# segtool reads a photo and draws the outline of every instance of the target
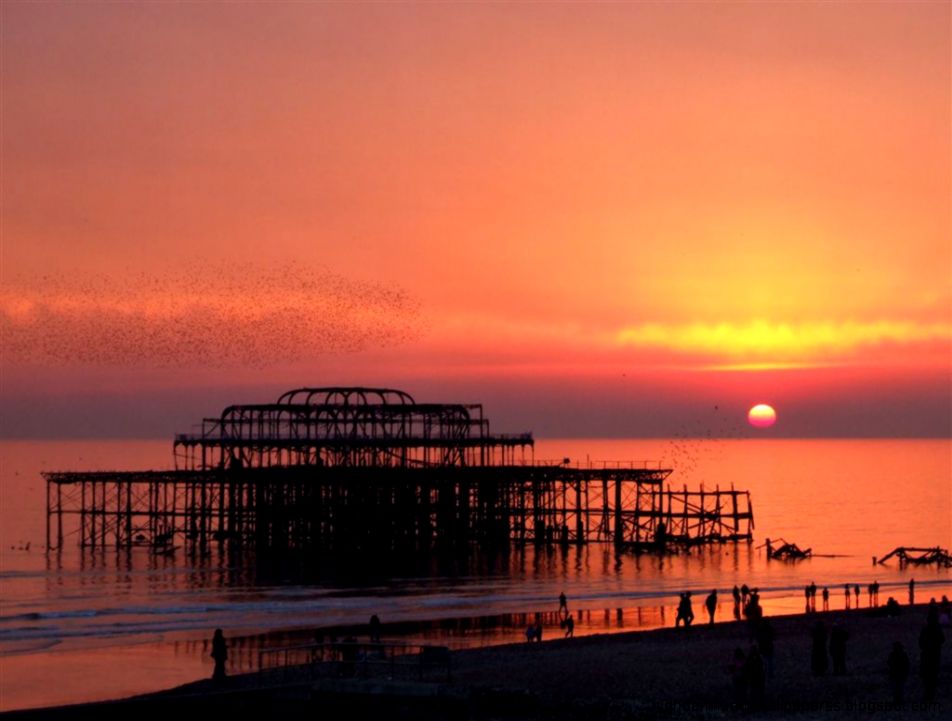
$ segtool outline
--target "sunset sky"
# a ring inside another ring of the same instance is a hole
[[[265,402],[295,386],[360,384],[402,387],[423,401],[483,401],[497,431],[533,430],[539,436],[663,436],[679,433],[787,436],[952,436],[952,14],[950,2],[582,3],[502,4],[27,3],[7,0],[2,6],[2,434],[8,436],[170,436],[230,402]],[[746,426],[746,409],[762,401],[777,408],[778,423],[763,432]]]

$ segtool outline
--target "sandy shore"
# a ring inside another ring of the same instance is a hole
[[[272,716],[320,711],[333,717],[384,713],[390,718],[630,719],[767,717],[805,719],[875,718],[944,719],[952,717],[952,629],[945,628],[946,640],[936,702],[924,705],[918,662],[918,636],[925,617],[924,607],[904,608],[899,618],[889,618],[870,611],[836,612],[771,618],[776,632],[774,677],[767,680],[766,698],[762,709],[740,708],[733,705],[729,664],[735,648],[749,649],[750,637],[746,623],[731,623],[547,641],[540,644],[518,644],[454,652],[452,681],[438,684],[394,683],[354,680],[320,685],[288,684],[279,689],[264,673],[231,677],[223,688],[204,680],[166,692],[115,702],[11,713],[7,717],[40,718],[106,717],[126,718],[140,707],[172,713],[252,711]],[[847,675],[815,677],[810,670],[811,630],[818,619],[829,627],[834,621],[848,630]],[[912,663],[903,707],[893,706],[886,675],[886,660],[894,640],[903,642]]]

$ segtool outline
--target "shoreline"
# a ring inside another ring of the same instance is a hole
[[[267,671],[230,676],[224,689],[204,679],[163,691],[122,700],[5,712],[3,718],[80,718],[89,713],[127,715],[143,703],[187,711],[227,706],[306,709],[316,704],[407,705],[423,716],[446,707],[475,710],[493,717],[508,710],[518,712],[513,718],[702,718],[751,713],[733,706],[727,666],[734,648],[749,648],[750,636],[747,622],[730,621],[709,625],[590,635],[578,638],[492,646],[452,651],[452,680],[421,701],[418,690],[401,684],[380,685],[371,680],[265,688]],[[888,711],[891,718],[945,718],[952,704],[952,628],[944,627],[946,639],[935,705],[923,706],[918,666],[918,634],[925,617],[926,603],[902,607],[899,618],[886,617],[880,609],[769,616],[776,632],[775,676],[767,682],[766,707],[752,713],[800,718],[845,718],[861,711]],[[819,619],[828,629],[834,621],[848,629],[847,675],[815,677],[810,673],[810,630]],[[911,661],[905,708],[893,709],[884,667],[893,640],[902,641]]]

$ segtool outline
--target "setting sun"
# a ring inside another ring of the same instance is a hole
[[[757,404],[748,411],[748,422],[753,426],[757,428],[767,428],[773,426],[777,419],[777,415],[773,407],[767,404]]]

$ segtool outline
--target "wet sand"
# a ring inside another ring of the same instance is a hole
[[[763,709],[740,708],[733,705],[729,664],[735,647],[749,648],[749,628],[741,622],[565,639],[550,640],[453,652],[451,682],[438,684],[394,683],[367,680],[276,686],[273,679],[261,673],[230,677],[223,688],[205,680],[164,692],[113,703],[83,705],[8,714],[12,718],[79,718],[95,712],[99,718],[126,717],[141,707],[171,713],[258,711],[271,715],[321,712],[333,718],[358,713],[385,714],[390,718],[630,719],[768,717],[804,719],[877,718],[946,719],[952,711],[952,629],[947,628],[936,703],[924,705],[918,662],[918,636],[926,614],[923,606],[902,609],[901,617],[889,618],[869,610],[772,617],[776,634],[775,675],[768,682]],[[829,627],[834,621],[848,629],[847,675],[814,677],[810,670],[811,630],[818,619]],[[886,659],[895,640],[902,641],[912,662],[904,706],[892,705],[886,674]]]

